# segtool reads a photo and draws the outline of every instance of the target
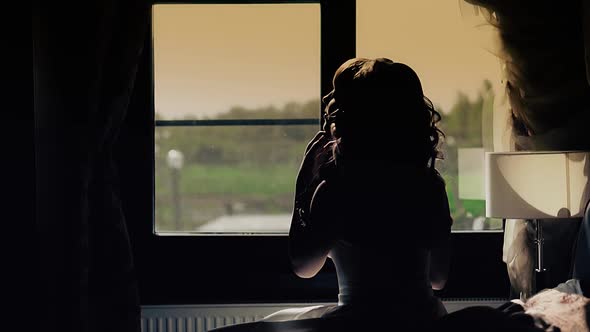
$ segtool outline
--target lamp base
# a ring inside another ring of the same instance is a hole
[[[542,220],[538,219],[533,219],[533,223],[535,227],[535,236],[534,241],[536,248],[536,264],[534,276],[533,287],[533,294],[537,293],[542,290],[548,287],[548,274],[544,264],[544,248],[543,225]]]
[[[536,246],[536,266],[535,271],[539,273],[547,270],[544,265],[543,256],[543,249],[544,241],[543,232],[542,221],[538,219],[532,219],[536,230],[534,242]]]

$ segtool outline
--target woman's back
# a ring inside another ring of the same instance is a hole
[[[365,246],[380,251],[389,252],[393,249],[404,248],[429,249],[439,242],[448,238],[452,221],[450,215],[444,181],[436,171],[430,168],[401,165],[388,161],[367,163],[363,162],[347,163],[340,167],[333,167],[322,174],[325,180],[317,189],[312,203],[312,213],[316,213],[316,218],[327,220],[339,239]],[[317,209],[313,212],[314,204]]]
[[[289,257],[294,273],[303,278],[312,278],[322,269],[328,257],[335,263],[340,291],[338,305],[308,307],[297,310],[283,310],[265,318],[265,322],[327,318],[319,322],[346,328],[360,322],[359,331],[372,330],[367,325],[375,322],[375,327],[382,326],[383,318],[404,330],[421,329],[445,312],[444,308],[431,289],[444,287],[448,270],[448,242],[451,220],[443,181],[432,166],[438,155],[438,145],[441,132],[436,125],[441,116],[424,95],[418,76],[409,66],[383,58],[375,59],[353,58],[338,67],[333,79],[333,90],[323,98],[325,109],[323,128],[308,145],[297,177],[294,208],[289,235]]]
[[[331,228],[337,232],[336,239],[329,255],[333,261],[337,270],[339,286],[339,304],[365,308],[372,312],[382,310],[392,315],[398,315],[409,321],[430,320],[440,315],[441,304],[433,295],[429,279],[429,249],[433,238],[449,236],[451,219],[448,213],[443,181],[433,170],[426,168],[404,167],[387,162],[373,163],[350,163],[327,172],[326,179],[318,189],[314,198],[320,200],[315,207],[315,218],[330,218]],[[312,201],[312,221],[314,218],[314,207]]]

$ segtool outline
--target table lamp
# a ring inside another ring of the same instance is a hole
[[[486,217],[521,219],[528,219],[533,221],[536,231],[535,237],[536,253],[536,271],[541,272],[546,270],[543,263],[543,232],[541,219],[582,217],[588,198],[588,176],[590,169],[590,152],[576,151],[536,151],[534,152],[493,152],[485,154],[485,183]]]

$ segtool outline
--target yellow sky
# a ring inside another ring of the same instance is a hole
[[[273,104],[279,107],[287,101],[306,101],[320,96],[320,9],[318,4],[259,5],[154,5],[154,30],[155,94],[156,110],[166,118],[177,118],[186,115],[197,118],[228,110],[232,106],[258,107]],[[475,34],[472,18],[461,16],[457,0],[419,0],[404,1],[382,0],[357,0],[357,56],[375,57],[384,56],[407,64],[414,68],[421,78],[425,92],[436,104],[448,109],[453,102],[458,89],[474,96],[484,77],[499,82],[499,64],[496,58],[483,48],[480,34]]]
[[[482,81],[487,78],[498,88],[501,77],[501,65],[496,56],[491,53],[494,49],[494,30],[488,25],[481,26],[484,19],[464,10],[473,8],[459,7],[460,0],[357,0],[357,56],[372,57],[386,56],[395,61],[406,63],[417,72],[422,82],[424,92],[437,105],[441,105],[444,110],[448,110],[453,105],[458,89],[473,97],[481,86]]]

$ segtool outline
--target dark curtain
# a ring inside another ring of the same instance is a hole
[[[512,132],[516,150],[590,150],[590,31],[590,5],[587,0],[521,0],[517,1],[503,0],[464,0],[488,10],[490,23],[498,27],[501,45],[500,55],[505,63],[506,91],[511,109],[512,121]],[[532,240],[535,230],[529,222],[522,220],[509,220],[523,225],[512,227],[519,232],[505,237],[504,255],[509,267],[508,272],[515,291],[528,293],[536,281],[538,287],[553,287],[571,277],[571,260],[580,218],[571,218],[567,220],[544,220],[545,248],[545,260],[548,270],[540,281],[535,279],[532,269],[535,258]],[[515,258],[515,255],[524,255],[527,259]]]
[[[44,331],[140,331],[139,295],[125,219],[119,198],[119,186],[112,156],[119,129],[124,119],[149,21],[149,4],[142,0],[119,1],[115,0],[95,0],[76,3],[55,1],[33,1],[33,42],[35,117],[36,237],[38,246],[40,290],[34,305],[39,308],[40,328]]]

